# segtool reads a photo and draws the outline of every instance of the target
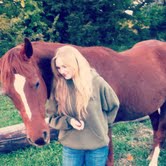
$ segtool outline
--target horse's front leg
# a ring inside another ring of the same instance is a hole
[[[109,143],[109,150],[108,157],[107,161],[106,166],[113,166],[114,164],[114,160],[113,149],[112,136],[112,128],[109,128],[109,130],[108,135],[110,140]]]

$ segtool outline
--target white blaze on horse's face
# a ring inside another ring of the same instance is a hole
[[[28,105],[26,97],[24,91],[25,79],[26,78],[18,74],[15,74],[15,78],[14,85],[15,89],[20,96],[24,104],[24,105],[26,112],[27,115],[30,120],[32,116],[32,114]]]

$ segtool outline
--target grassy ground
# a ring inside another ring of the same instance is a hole
[[[152,141],[152,132],[149,120],[144,121],[140,123],[140,122],[121,123],[113,125],[113,138],[115,158],[115,166],[148,166],[149,161],[146,160],[150,152]],[[38,148],[34,147],[26,148],[23,150],[18,150],[11,153],[5,154],[0,154],[0,166],[40,166],[38,165],[45,166],[61,166],[61,146],[58,142],[54,141],[46,146],[42,148]],[[10,98],[0,96],[0,128],[3,127],[19,123],[23,122],[22,121],[17,111],[9,99]],[[163,150],[160,155],[159,162],[159,166],[166,166],[165,161],[166,156],[166,152]]]

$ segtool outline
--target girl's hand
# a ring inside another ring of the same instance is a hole
[[[84,128],[84,121],[80,120],[80,122],[74,118],[72,118],[70,122],[70,123],[74,129],[75,128],[77,130],[83,130]]]

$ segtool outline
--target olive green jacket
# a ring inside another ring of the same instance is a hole
[[[85,120],[84,121],[85,125],[83,130],[77,130],[73,128],[70,124],[70,121],[72,117],[68,116],[59,116],[55,113],[50,116],[50,118],[49,123],[51,127],[56,129],[59,130],[59,140],[62,145],[67,146],[71,148],[78,149],[94,149],[99,148],[105,146],[107,146],[109,142],[108,131],[109,126],[113,123],[117,114],[117,112],[119,108],[119,101],[117,96],[114,91],[106,81],[100,76],[95,72],[93,72],[93,85],[94,87],[92,96],[87,107],[87,115]],[[46,107],[47,111],[48,112],[55,112],[55,106],[53,98],[50,98],[50,101],[49,99]]]

